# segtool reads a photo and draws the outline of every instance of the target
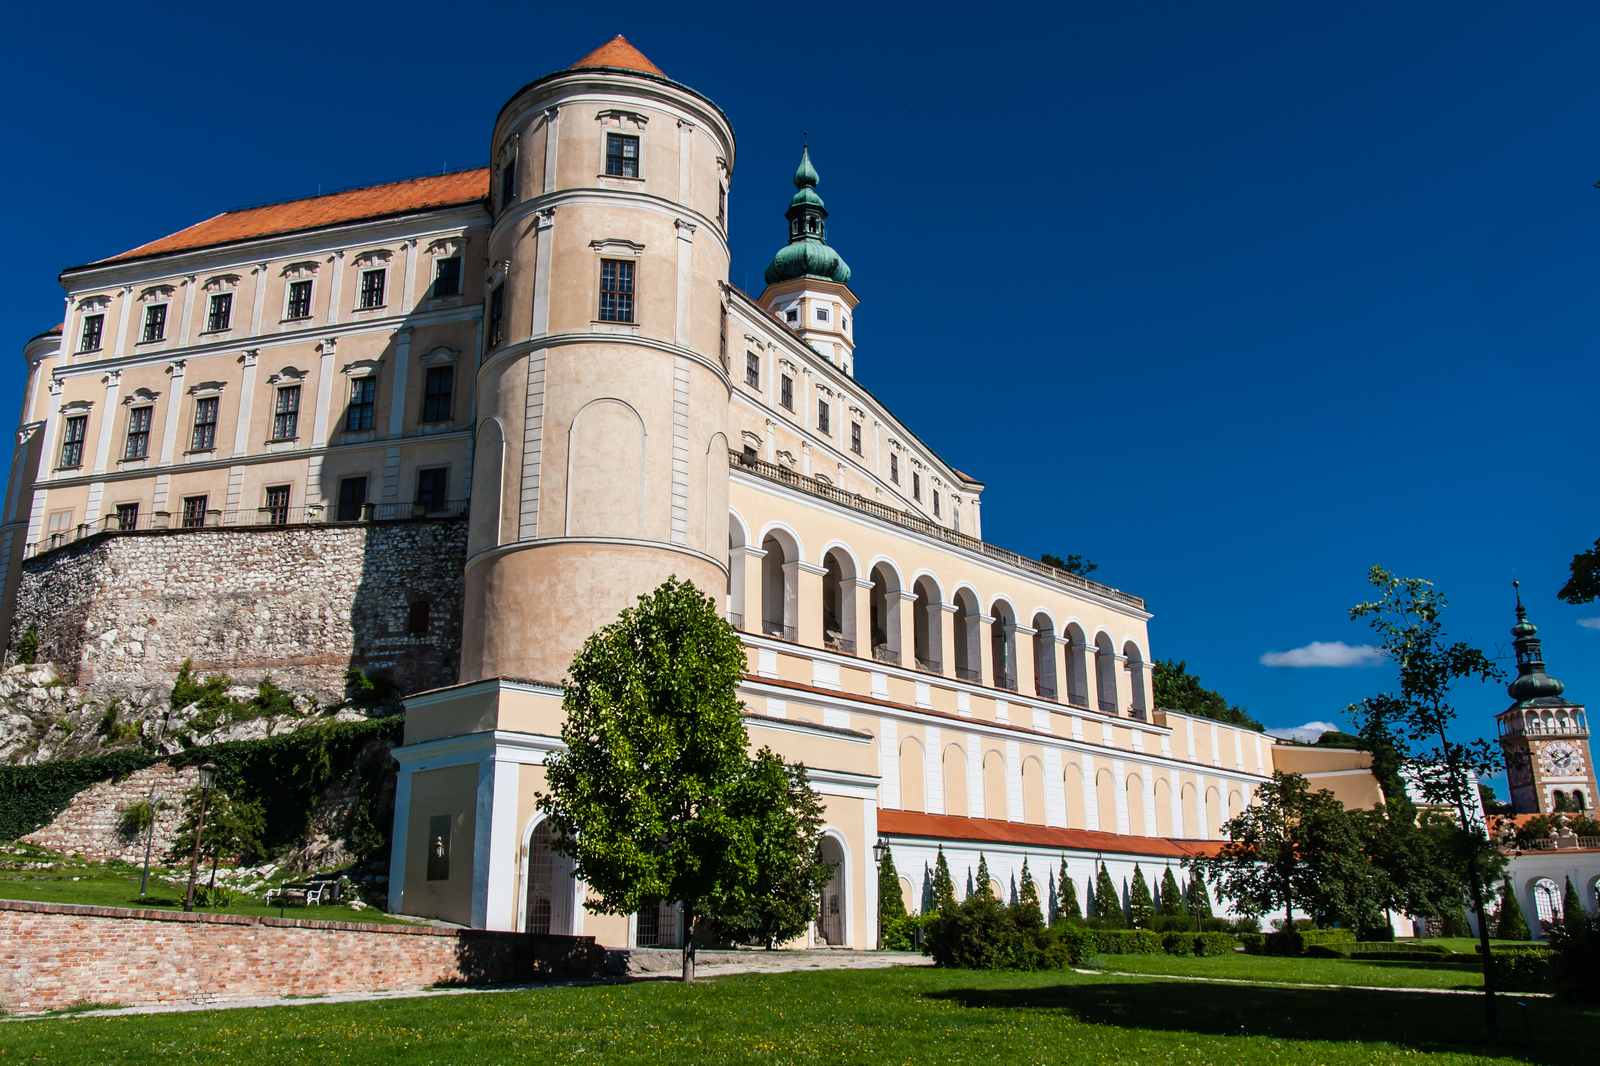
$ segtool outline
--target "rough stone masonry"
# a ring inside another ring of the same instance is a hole
[[[357,524],[144,531],[97,536],[33,558],[23,565],[11,646],[32,624],[40,637],[39,659],[55,662],[90,701],[128,698],[169,687],[184,660],[191,657],[197,672],[228,672],[239,683],[253,684],[268,674],[280,688],[331,703],[344,699],[344,673],[352,666],[389,677],[402,693],[455,683],[458,668],[467,523],[457,518]]]

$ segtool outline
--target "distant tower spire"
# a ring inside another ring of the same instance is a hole
[[[1517,623],[1511,629],[1516,656],[1518,675],[1508,686],[1508,693],[1513,699],[1522,702],[1543,697],[1558,697],[1565,691],[1563,683],[1547,674],[1542,656],[1541,640],[1537,636],[1537,627],[1527,620],[1525,607],[1520,599],[1520,582],[1514,581]]]

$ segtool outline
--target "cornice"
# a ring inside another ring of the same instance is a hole
[[[712,565],[725,574],[729,571],[727,561],[685,546],[641,538],[631,538],[563,535],[514,541],[481,551],[469,557],[463,571],[468,572],[485,562],[524,550],[558,545],[581,544],[642,548],[682,555]]]
[[[732,382],[718,360],[706,356],[695,350],[650,337],[640,335],[585,332],[564,332],[547,334],[508,344],[503,344],[481,362],[478,371],[480,377],[490,368],[539,350],[581,344],[629,345],[648,348],[672,355],[685,357],[714,373],[731,395],[733,390]]]
[[[562,207],[586,205],[603,206],[621,204],[648,211],[676,222],[686,222],[717,236],[723,256],[731,257],[731,249],[726,234],[716,222],[687,205],[654,194],[622,189],[611,189],[584,186],[558,190],[540,194],[521,200],[492,223],[489,235],[491,244],[506,232],[526,225],[528,216],[556,211]]]

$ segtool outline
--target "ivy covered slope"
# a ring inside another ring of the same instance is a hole
[[[1186,662],[1167,659],[1154,662],[1152,677],[1154,699],[1157,707],[1210,719],[1259,731],[1263,729],[1262,724],[1249,716],[1243,707],[1230,703],[1217,691],[1205,688],[1197,674],[1188,672]]]

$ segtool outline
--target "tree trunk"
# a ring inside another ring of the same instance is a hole
[[[682,951],[682,981],[687,982],[695,982],[695,952],[694,939],[695,925],[693,912],[686,906],[684,912],[684,937]]]
[[[1477,872],[1476,854],[1469,856],[1468,874],[1472,898],[1478,922],[1479,946],[1483,961],[1486,1016],[1486,1043],[1492,1047],[1498,1044],[1498,1022],[1492,957],[1490,947],[1490,940],[1481,884]]]

